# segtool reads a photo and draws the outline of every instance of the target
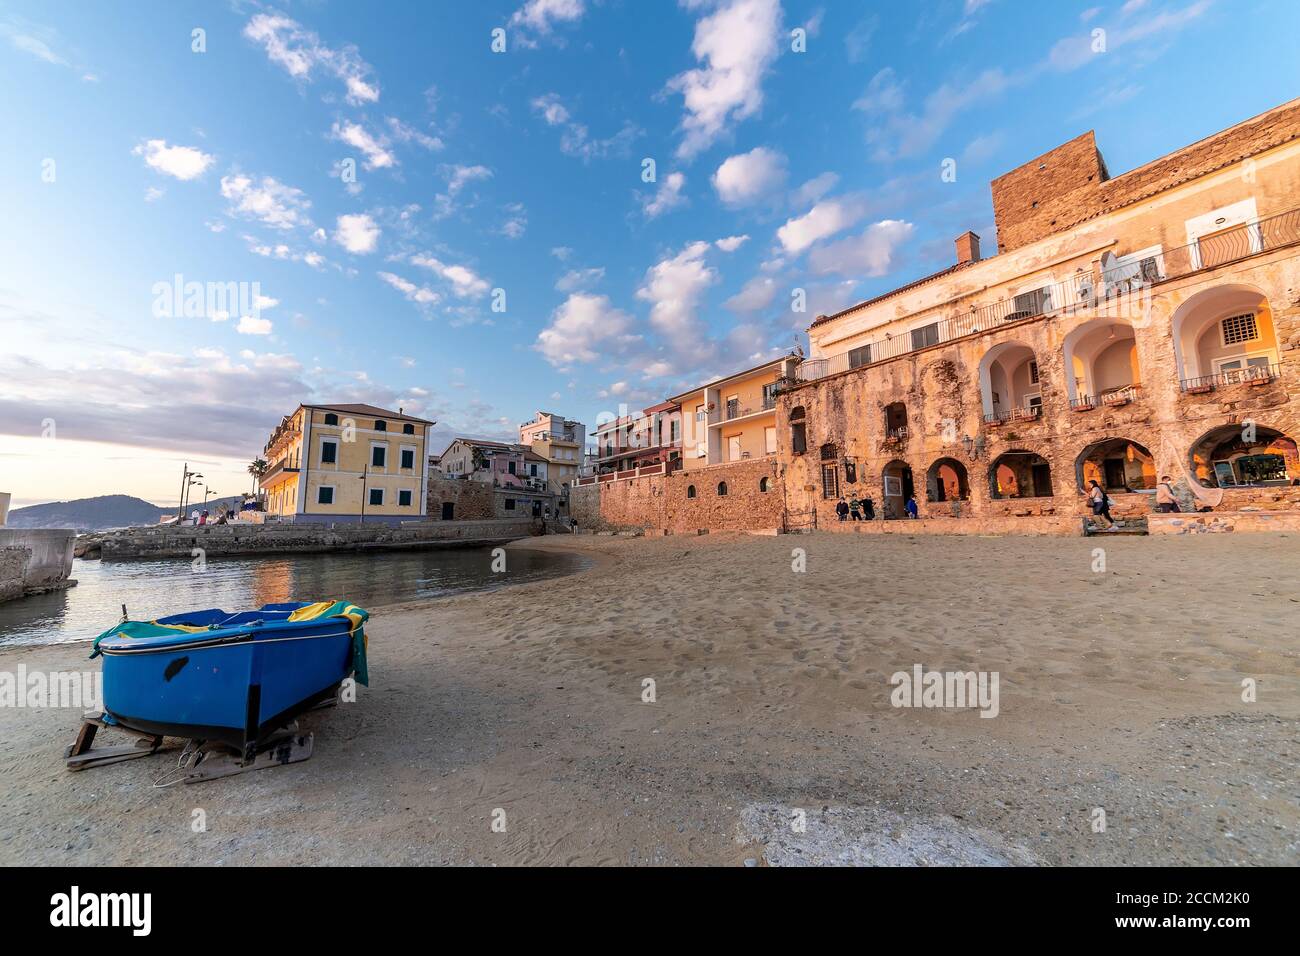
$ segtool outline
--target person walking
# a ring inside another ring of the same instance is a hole
[[[1118,531],[1118,526],[1110,514],[1110,499],[1104,490],[1094,478],[1090,483],[1089,498],[1093,514],[1104,518],[1108,525],[1105,531]]]
[[[908,519],[919,519],[919,509],[916,500],[914,496],[909,496],[906,501],[905,508]]]

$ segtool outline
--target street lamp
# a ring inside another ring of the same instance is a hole
[[[361,509],[359,524],[364,524],[365,509],[366,503],[366,481],[368,474],[368,464],[363,466],[363,474],[360,478],[362,482]]]
[[[189,487],[197,483],[195,479],[204,477],[201,473],[193,472],[189,471],[187,461],[183,466],[182,489],[178,506],[177,521],[178,525],[183,518],[187,497]]]

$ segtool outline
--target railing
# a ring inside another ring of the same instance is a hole
[[[900,333],[890,333],[851,350],[826,357],[805,360],[796,369],[798,382],[806,382],[884,361],[924,348],[996,329],[1002,324],[1027,319],[1068,314],[1078,309],[1100,307],[1156,284],[1222,266],[1238,260],[1300,242],[1300,207],[1260,220],[1232,228],[1181,247],[1167,250],[1138,263],[1125,264],[1106,271],[1092,270],[1027,293],[982,306],[971,306],[968,313],[939,319],[929,325]]]
[[[603,483],[657,475],[665,475],[670,469],[663,461],[655,464],[614,472],[608,472],[593,476],[579,477],[573,481],[575,486],[585,486]]]
[[[886,429],[886,440],[898,442],[906,440],[909,435],[909,431],[908,426],[904,425]]]
[[[260,484],[266,484],[272,479],[285,472],[298,472],[300,468],[299,455],[291,455],[272,464],[268,468],[259,479]]]
[[[1180,389],[1185,393],[1196,394],[1211,391],[1218,387],[1240,384],[1265,385],[1277,378],[1281,371],[1281,364],[1272,364],[1265,366],[1252,366],[1242,369],[1227,371],[1205,376],[1181,380]]]
[[[1008,409],[999,410],[983,416],[983,420],[987,425],[994,426],[1001,425],[1011,421],[1033,421],[1042,418],[1042,406],[1024,406]]]

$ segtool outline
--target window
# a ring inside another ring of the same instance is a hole
[[[822,464],[823,499],[835,499],[839,497],[839,484],[838,467],[832,462]]]
[[[376,420],[374,423],[374,431],[385,432],[387,429],[387,425],[385,421],[381,420]]]
[[[766,426],[764,432],[764,449],[766,454],[774,454],[777,450],[777,445],[776,430],[775,426]]]
[[[384,503],[384,489],[380,488],[371,488],[369,491],[369,505],[374,506],[382,506]]]
[[[806,453],[806,443],[805,410],[803,406],[795,406],[790,413],[790,424],[792,436],[792,453],[797,455]]]
[[[337,464],[337,457],[338,443],[334,441],[322,441],[321,446],[320,462],[323,464]]]
[[[324,424],[328,426],[338,426],[338,415],[331,413],[327,413],[324,417]]]
[[[398,504],[402,507],[410,507],[412,503],[412,490],[399,490],[399,497]]]
[[[530,477],[537,477],[538,472],[536,464],[530,464]]]
[[[686,497],[689,499],[692,499],[696,497],[696,489],[694,485],[690,485],[687,489]]]
[[[1036,360],[1031,360],[1029,363],[1029,370],[1030,382],[1033,384],[1039,384],[1039,369]]]
[[[317,503],[323,505],[332,505],[334,502],[334,487],[330,486],[319,486],[317,492]]]
[[[372,445],[371,467],[382,468],[386,466],[386,446],[382,445]]]
[[[1045,287],[1014,296],[1014,310],[1006,319],[1010,320],[1043,314],[1050,310],[1050,289]]]
[[[403,424],[403,434],[411,435],[415,435],[415,426],[409,423]]]
[[[851,350],[848,353],[849,369],[861,367],[871,363],[871,345],[867,344]]]
[[[679,438],[679,420],[673,419],[670,423],[670,441],[676,443]]]
[[[1249,313],[1225,318],[1221,321],[1222,342],[1224,346],[1228,346],[1258,340],[1259,336],[1255,313]]]
[[[765,493],[769,491],[769,478],[765,476],[759,480],[759,489],[760,493]]]
[[[820,451],[820,458],[824,461],[833,461],[836,457],[837,451],[834,443],[826,443],[821,446]]]
[[[762,389],[762,400],[764,410],[775,407],[776,389],[776,383],[766,383]]]
[[[415,449],[403,448],[400,453],[400,467],[403,469],[413,469],[415,461]]]
[[[511,510],[515,510],[516,506],[516,500],[512,498],[506,498],[504,501],[504,509],[509,511]]]
[[[939,328],[937,322],[911,330],[912,349],[914,350],[937,344],[939,339]]]
[[[718,496],[723,497],[727,496],[728,492],[728,488],[727,483],[725,481],[718,483],[717,490]]]
[[[738,416],[740,413],[739,395],[731,395],[726,400],[726,418],[729,420]]]
[[[514,475],[517,473],[515,461],[509,461],[507,466],[509,474]]]

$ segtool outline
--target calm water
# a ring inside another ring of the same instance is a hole
[[[72,575],[80,583],[70,590],[0,604],[0,645],[54,643],[92,639],[119,621],[124,602],[132,620],[146,620],[191,610],[217,608],[233,611],[293,600],[308,601],[345,599],[368,609],[375,606],[554,577],[585,568],[589,562],[581,556],[527,551],[507,551],[507,572],[491,572],[491,548],[355,554],[295,555],[209,560],[206,571],[195,573],[187,560],[121,563],[75,560]]]

